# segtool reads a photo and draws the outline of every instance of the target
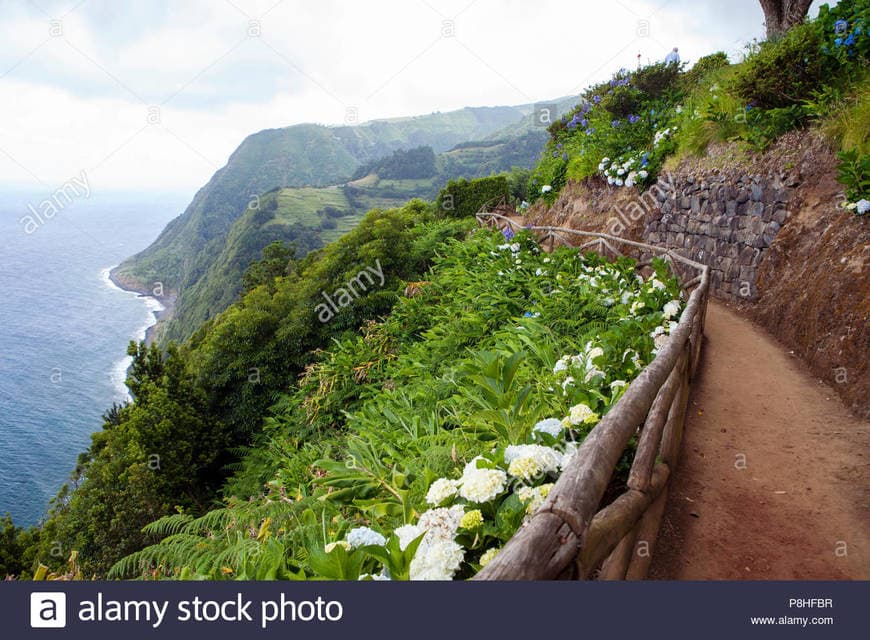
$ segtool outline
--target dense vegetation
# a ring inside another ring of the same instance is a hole
[[[403,179],[430,178],[434,176],[436,169],[435,154],[431,147],[421,146],[406,150],[399,149],[389,156],[364,164],[355,171],[351,179],[355,180],[364,177],[372,173],[376,173],[380,179]]]
[[[632,260],[611,264],[592,253],[584,258],[568,247],[547,255],[539,251],[531,236],[477,231],[467,239],[448,242],[426,282],[417,283],[382,322],[367,322],[360,334],[340,339],[308,368],[295,391],[279,399],[266,421],[266,428],[228,486],[235,498],[198,519],[186,514],[168,516],[146,528],[166,539],[118,563],[109,575],[222,579],[317,577],[355,579],[365,574],[396,579],[468,577],[493,555],[541,499],[582,438],[625,391],[626,386],[667,339],[681,308],[679,288],[662,263],[648,280],[636,279]]]
[[[688,73],[677,65],[656,64],[631,72],[622,69],[610,81],[593,86],[583,94],[581,104],[549,128],[551,136],[542,159],[529,184],[532,195],[552,202],[567,181],[598,177],[617,187],[649,186],[667,161],[672,165],[688,154],[702,155],[712,142],[736,142],[750,152],[763,150],[782,133],[819,122],[842,154],[843,167],[841,174],[850,208],[859,208],[857,203],[868,198],[867,132],[870,124],[867,113],[870,5],[866,0],[844,0],[832,8],[822,5],[817,19],[798,25],[776,39],[750,46],[743,62],[730,65],[722,52],[700,59]]]
[[[449,216],[456,217],[463,217],[474,216],[486,206],[493,206],[502,200],[506,201],[510,196],[508,179],[504,176],[494,176],[489,178],[481,178],[469,181],[464,179],[449,182],[439,194],[436,203],[438,210]]]

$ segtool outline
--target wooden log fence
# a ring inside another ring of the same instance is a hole
[[[637,270],[649,269],[652,256],[668,260],[689,299],[669,340],[626,390],[624,395],[589,433],[547,497],[544,503],[475,579],[484,580],[602,579],[606,580],[643,579],[647,575],[664,510],[669,480],[677,466],[690,384],[698,369],[709,289],[709,267],[669,250],[607,234],[547,226],[525,226],[500,214],[483,211],[476,216],[480,225],[517,231],[524,228],[535,234],[543,247],[553,250],[557,242],[615,258],[623,254],[620,249],[638,257]],[[635,434],[637,445],[625,492],[603,508],[598,509],[620,458]]]

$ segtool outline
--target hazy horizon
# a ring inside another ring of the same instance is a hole
[[[230,0],[119,6],[105,0],[37,0],[15,5],[5,4],[0,29],[5,46],[0,54],[0,94],[7,116],[0,121],[0,184],[51,189],[86,170],[98,190],[192,190],[204,184],[246,136],[257,131],[303,123],[346,124],[456,110],[468,106],[518,105],[578,94],[585,85],[607,78],[618,69],[661,59],[676,45],[686,62],[720,49],[736,58],[746,43],[763,35],[763,16],[757,0],[724,3],[681,0],[623,0],[613,3],[547,1],[533,5],[515,0],[448,0],[346,5],[333,0],[303,6],[290,1]]]

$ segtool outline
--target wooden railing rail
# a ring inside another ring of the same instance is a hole
[[[700,354],[709,288],[709,267],[669,250],[607,234],[547,226],[525,226],[497,213],[481,212],[476,216],[480,224],[500,228],[527,229],[537,235],[541,245],[553,251],[557,242],[570,245],[571,237],[587,240],[575,248],[594,250],[608,257],[623,255],[618,249],[627,247],[639,256],[638,270],[649,268],[649,258],[657,256],[669,261],[689,299],[674,330],[658,354],[631,383],[625,393],[584,440],[541,507],[477,576],[476,580],[559,579],[639,579],[646,578],[665,504],[669,479],[675,470],[679,452],[690,382],[696,372]],[[599,507],[621,455],[635,433],[638,441],[625,492],[599,511]]]

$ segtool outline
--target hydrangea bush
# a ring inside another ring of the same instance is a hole
[[[622,69],[608,81],[592,87],[582,95],[580,104],[550,127],[551,138],[531,179],[530,193],[552,202],[567,179],[579,180],[595,175],[601,175],[612,186],[644,186],[653,183],[664,160],[674,148],[662,143],[662,137],[669,139],[674,131],[673,121],[675,110],[683,91],[679,82],[680,72],[676,65],[653,64],[631,73]],[[627,166],[624,173],[618,173],[626,162],[634,162],[634,175],[629,179]],[[619,166],[602,166],[618,160]],[[545,191],[540,188],[545,185],[552,188]]]
[[[484,366],[494,377],[467,377],[493,391],[491,401],[484,401],[472,384],[459,395],[475,399],[451,432],[454,454],[446,473],[429,478],[398,521],[387,515],[377,518],[357,507],[343,513],[352,521],[361,517],[366,524],[357,524],[340,538],[326,543],[325,550],[353,562],[346,550],[369,557],[359,565],[361,579],[466,579],[492,560],[517,528],[540,507],[558,477],[574,457],[583,439],[625,392],[633,378],[667,341],[684,306],[675,282],[659,264],[655,275],[646,280],[634,274],[631,260],[610,264],[594,256],[582,257],[566,248],[549,255],[541,253],[524,232],[499,243],[480,255],[476,270],[485,271],[495,290],[504,290],[520,280],[530,281],[524,298],[503,300],[536,310],[517,311],[496,341],[513,377],[508,383],[504,366]],[[586,310],[597,312],[606,323],[593,321],[589,341],[576,343],[568,338],[570,323],[566,310],[556,311],[569,299],[581,299]],[[523,382],[521,396],[543,400],[544,416],[529,403],[512,421],[506,413],[510,387]],[[557,329],[563,324],[565,335],[556,336],[541,325],[541,317]],[[389,548],[405,557],[402,563],[383,561]],[[542,350],[537,358],[516,349],[524,343]],[[360,546],[359,540],[371,541],[370,546]],[[569,350],[556,357],[556,348]],[[487,408],[474,412],[475,405]],[[491,364],[492,354],[483,361]]]
[[[310,367],[295,392],[280,399],[265,424],[262,444],[246,462],[240,481],[250,484],[257,476],[264,493],[244,502],[233,501],[197,520],[181,514],[163,519],[148,530],[169,537],[122,562],[114,575],[145,569],[176,578],[243,579],[257,578],[371,580],[466,579],[486,565],[544,500],[586,436],[623,395],[639,372],[666,342],[684,306],[677,283],[663,262],[655,262],[655,273],[645,280],[636,274],[633,261],[624,258],[612,263],[594,254],[583,255],[567,247],[544,254],[527,230],[514,235],[477,230],[468,239],[447,244],[429,279],[413,297],[402,298],[384,320],[338,342]],[[632,452],[629,447],[617,472],[625,479]]]

